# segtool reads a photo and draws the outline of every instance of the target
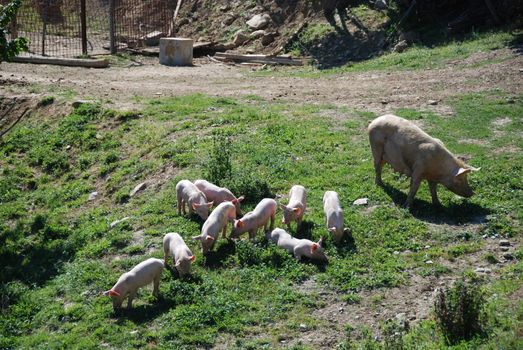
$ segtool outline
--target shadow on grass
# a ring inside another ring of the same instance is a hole
[[[118,323],[122,323],[126,319],[130,320],[136,324],[140,324],[151,321],[159,316],[164,313],[168,311],[175,306],[174,301],[167,299],[163,298],[161,294],[151,304],[141,305],[130,309],[123,308],[114,312],[114,316],[118,318]]]
[[[351,233],[349,234],[345,234],[340,242],[336,247],[337,252],[342,256],[350,255],[353,254],[357,253],[358,250],[354,238]]]
[[[492,212],[489,209],[468,201],[465,201],[459,204],[452,204],[446,207],[435,207],[429,202],[415,198],[410,211],[413,216],[420,220],[436,224],[446,224],[453,225],[467,223],[481,223],[486,220],[486,216]],[[390,185],[384,184],[382,187],[384,191],[388,194],[397,206],[403,206],[407,198],[406,194]]]
[[[295,237],[301,239],[307,239],[312,240],[312,231],[314,227],[314,223],[309,221],[308,221],[303,220],[301,224],[300,228],[296,230]]]
[[[234,240],[227,240],[226,243],[222,243],[218,246],[216,250],[208,253],[205,257],[204,266],[211,268],[219,268],[223,267],[225,262],[230,255],[234,255],[236,252],[236,246]]]

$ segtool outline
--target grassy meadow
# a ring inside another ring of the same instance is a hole
[[[332,291],[349,305],[360,301],[359,292],[409,285],[410,275],[433,276],[457,273],[481,282],[471,266],[463,271],[452,271],[442,262],[480,253],[486,237],[520,237],[523,217],[522,95],[510,99],[501,91],[492,91],[479,94],[456,96],[449,102],[455,113],[451,118],[409,109],[398,110],[396,114],[421,123],[430,134],[443,140],[451,151],[470,158],[469,163],[483,169],[469,177],[477,195],[466,201],[440,187],[439,194],[444,208],[441,213],[432,209],[427,184],[420,187],[412,213],[398,206],[405,200],[409,180],[392,172],[387,166],[384,171],[385,190],[376,186],[365,126],[376,116],[371,113],[326,105],[297,105],[268,102],[254,95],[236,99],[192,95],[143,101],[144,109],[133,112],[117,112],[92,104],[83,105],[64,118],[33,114],[0,141],[0,231],[1,287],[0,348],[174,348],[181,349],[206,348],[226,344],[225,348],[254,349],[285,347],[281,339],[300,339],[300,324],[317,333],[332,326],[316,318],[314,313],[327,305],[321,293],[304,293],[298,286],[312,278],[322,289]],[[283,201],[292,184],[303,184],[308,190],[309,204],[303,229],[292,234],[316,240],[327,236],[328,266],[299,262],[258,235],[257,243],[250,242],[245,238],[236,244],[220,239],[210,257],[202,257],[199,246],[189,238],[200,233],[201,220],[176,215],[175,184],[181,179],[194,179],[210,177],[246,197],[245,209],[251,208],[266,195]],[[158,301],[151,296],[151,287],[141,289],[131,311],[113,312],[111,301],[100,293],[110,288],[121,274],[148,257],[162,257],[161,244],[164,233],[179,232],[197,256],[192,276],[182,280],[166,269],[163,274]],[[453,346],[457,349],[496,348],[515,349],[521,346],[522,300],[512,301],[511,294],[521,289],[523,265],[519,262],[502,266],[495,281],[481,285],[487,296],[485,325],[489,333]],[[445,348],[445,336],[430,318],[398,337],[375,339],[367,329],[342,324],[337,348]],[[352,235],[339,247],[334,246],[323,223],[322,197],[325,190],[338,191]],[[134,186],[146,180],[148,187],[132,198],[128,195]],[[354,199],[369,197],[368,207],[352,206]],[[291,348],[309,350],[308,344],[297,342]],[[125,217],[129,219],[111,228],[109,223]],[[100,192],[94,201],[87,200],[92,191]],[[515,257],[521,260],[523,253],[520,247]]]

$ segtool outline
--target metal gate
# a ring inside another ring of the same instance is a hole
[[[84,55],[94,55],[111,53],[111,43],[114,52],[128,48],[139,48],[149,44],[155,44],[155,38],[166,36],[176,0],[25,0],[10,28],[11,37],[23,36],[29,40],[29,54],[63,57],[76,57]],[[4,4],[10,0],[0,0]]]

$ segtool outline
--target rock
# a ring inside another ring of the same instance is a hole
[[[233,40],[233,44],[236,46],[240,46],[249,40],[249,36],[243,31],[241,30],[236,33],[234,38]]]
[[[394,250],[393,255],[398,255],[401,253],[399,251],[395,251]]]
[[[505,252],[508,251],[509,251],[510,247],[503,246],[499,248],[501,249],[500,250]]]
[[[165,36],[163,32],[159,31],[154,31],[145,35],[145,36],[141,38],[143,39],[146,46],[157,46],[159,45],[159,41],[161,37]]]
[[[115,221],[110,224],[110,228],[114,228],[117,225],[130,219],[130,217],[125,217],[121,219]]]
[[[503,257],[507,260],[514,260],[515,257],[514,257],[512,253],[507,252],[503,254]]]
[[[147,187],[147,183],[146,182],[142,182],[134,187],[134,189],[130,192],[129,196],[132,197],[136,195],[139,192],[143,190]]]
[[[254,16],[249,20],[246,23],[251,29],[256,30],[263,29],[268,25],[271,20],[270,16],[267,14],[258,14]]]
[[[299,328],[301,332],[306,332],[308,329],[307,325],[303,324],[301,324],[300,323]]]
[[[255,31],[250,34],[250,38],[253,39],[257,39],[261,37],[262,37],[267,34],[265,30],[259,30]]]
[[[354,201],[353,204],[354,205],[367,205],[368,203],[368,198],[364,197],[366,198],[360,198]]]
[[[88,197],[88,201],[92,201],[95,200],[98,195],[98,193],[99,192],[95,191],[91,193],[90,193]]]
[[[67,145],[65,148],[67,150],[69,150],[73,147],[71,145]]]
[[[414,315],[410,315],[412,316],[409,316],[408,320],[409,318],[409,322],[410,321],[416,320],[416,316]]]
[[[236,20],[237,16],[234,14],[230,14],[222,22],[224,26],[228,26],[230,25]]]
[[[433,264],[433,261],[432,260],[428,260],[424,262],[427,264]]]
[[[408,44],[406,40],[405,40],[398,42],[393,49],[393,53],[394,52],[400,53],[404,51],[408,48]]]
[[[438,103],[438,101],[436,100],[428,100],[427,104],[428,103],[430,105],[437,105]]]
[[[221,12],[225,12],[230,10],[230,6],[227,4],[225,5],[223,5],[219,7],[219,9]]]
[[[387,0],[376,0],[374,4],[374,8],[377,10],[384,10],[388,8],[386,1]]]
[[[484,268],[484,272],[488,274],[489,274],[493,271],[489,268]]]
[[[428,249],[432,248],[431,247],[430,245],[427,245],[423,248]]]
[[[509,243],[511,242],[505,239],[503,239],[499,241],[499,246],[508,246],[512,245]]]
[[[480,267],[479,267],[475,269],[475,272],[480,273],[484,273],[485,271],[485,269]]]
[[[420,40],[419,34],[413,31],[407,31],[409,32],[404,32],[399,35],[399,41],[405,41],[410,44],[411,43],[419,42]]]
[[[267,33],[262,37],[261,42],[263,46],[266,46],[274,42],[275,38],[275,33]]]

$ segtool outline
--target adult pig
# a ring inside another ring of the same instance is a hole
[[[440,140],[432,137],[427,134],[411,122],[391,114],[379,117],[372,121],[368,127],[369,139],[373,157],[376,176],[375,181],[377,185],[383,186],[381,175],[383,163],[389,163],[394,170],[411,177],[410,188],[405,205],[410,208],[422,180],[428,180],[433,205],[437,206],[441,205],[437,196],[437,184],[442,184],[454,193],[467,198],[472,196],[473,192],[468,183],[467,176],[471,171],[479,170],[466,164],[448,151]]]

